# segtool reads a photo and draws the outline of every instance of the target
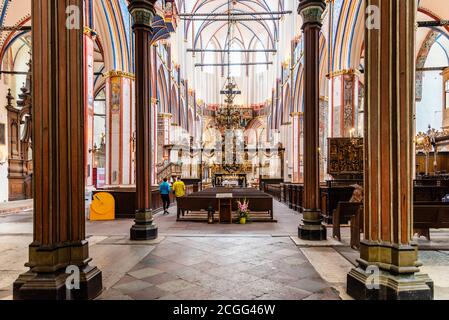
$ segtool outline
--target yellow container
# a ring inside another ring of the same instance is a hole
[[[104,192],[100,193],[94,194],[93,200],[90,207],[90,221],[104,221],[115,220],[115,199],[111,194]]]

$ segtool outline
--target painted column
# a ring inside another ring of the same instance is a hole
[[[319,132],[320,142],[320,182],[323,182],[327,180],[327,174],[328,140],[328,129],[329,125],[328,110],[328,98],[321,96],[320,99],[320,128]]]
[[[133,155],[135,124],[135,103],[134,90],[135,84],[133,75],[119,71],[112,71],[106,74],[106,153],[106,186],[111,187],[127,186],[135,184],[135,167]]]
[[[135,115],[136,123],[136,205],[137,209],[135,222],[130,231],[131,240],[145,240],[156,239],[158,235],[158,227],[153,223],[152,200],[151,190],[154,177],[154,169],[152,166],[154,154],[151,152],[154,147],[154,137],[153,130],[155,130],[153,119],[157,119],[153,115],[155,110],[150,100],[151,95],[151,81],[152,67],[151,52],[152,30],[151,25],[155,12],[154,4],[157,0],[131,0],[128,8],[133,18],[133,30],[135,37],[135,49],[136,81],[135,85],[136,113]]]
[[[32,5],[32,40],[34,44],[32,52],[33,135],[34,197],[33,242],[29,247],[29,262],[25,265],[31,269],[16,280],[13,287],[14,299],[23,300],[35,299],[46,300],[92,299],[102,292],[102,274],[100,270],[90,265],[89,248],[85,233],[84,188],[85,188],[84,157],[83,39],[82,16],[83,0],[33,0]],[[76,267],[80,272],[80,289],[68,290],[65,283],[67,277],[66,268],[70,266]],[[67,19],[66,10],[67,6],[74,6],[73,14],[79,16],[80,24],[77,28],[68,29],[66,23]]]
[[[94,50],[95,32],[88,27],[84,27],[84,97],[85,113],[84,111],[85,131],[84,139],[85,143],[85,150],[84,154],[85,158],[85,172],[86,186],[90,189],[93,185],[93,175],[94,153],[93,151],[94,147]]]
[[[291,127],[292,137],[292,182],[295,183],[302,183],[303,181],[303,135],[303,117],[304,117],[303,113],[296,112],[291,114],[292,123]]]
[[[300,239],[309,240],[326,240],[326,229],[322,224],[322,216],[320,208],[320,193],[319,187],[320,183],[319,142],[320,97],[319,84],[319,40],[322,23],[322,15],[326,6],[324,0],[301,0],[298,9],[303,19],[304,53],[304,145],[304,217],[298,229],[298,235]]]
[[[413,117],[415,101],[415,41],[417,4],[416,0],[367,0],[367,5],[380,7],[380,29],[367,29],[365,34],[366,52],[366,68],[367,100],[365,106],[365,174],[364,239],[361,243],[360,256],[357,267],[350,271],[347,280],[347,293],[357,299],[380,299],[384,300],[433,299],[432,282],[428,276],[419,274],[418,249],[417,244],[412,241],[413,227],[413,192],[412,175],[414,162],[413,139]]]
[[[353,69],[334,72],[329,75],[330,95],[331,137],[339,138],[342,137],[353,137],[357,135],[358,127],[359,95],[359,84],[360,72]]]
[[[158,130],[158,100],[154,98],[151,101],[151,131],[152,143],[150,151],[153,156],[152,161],[150,165],[152,170],[151,181],[151,186],[156,186],[160,183],[157,180],[157,175],[158,171],[157,168],[159,153],[158,147],[159,143]]]

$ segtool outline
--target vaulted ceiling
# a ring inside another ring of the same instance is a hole
[[[278,31],[280,15],[275,13],[283,10],[283,0],[188,0],[178,0],[178,7],[181,14],[202,14],[205,16],[195,16],[190,20],[185,20],[186,28],[186,37],[198,48],[209,48],[212,46],[218,49],[224,49],[227,43],[228,27],[227,16],[213,17],[213,14],[227,14],[230,12],[234,14],[251,13],[266,13],[266,15],[247,15],[238,17],[245,19],[236,22],[235,31],[233,34],[233,43],[237,44],[241,49],[251,49],[261,45],[264,49],[273,49],[276,41],[279,35]],[[262,17],[271,19],[259,19]]]

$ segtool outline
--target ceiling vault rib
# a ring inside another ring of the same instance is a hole
[[[253,53],[262,52],[275,53],[278,51],[275,49],[233,49],[229,50],[223,49],[187,49],[187,52],[213,52],[217,53],[228,52],[228,51],[238,53],[240,52],[245,53]]]
[[[205,63],[207,64],[201,63],[195,64],[195,67],[210,67],[229,66],[246,66],[265,65],[273,65],[273,62],[244,62],[240,63],[209,63],[211,64]]]
[[[284,15],[291,14],[294,12],[290,11],[269,11],[265,12],[238,12],[232,13],[232,16],[247,16],[252,15],[250,16],[259,15]],[[179,17],[183,18],[190,17],[210,17],[208,16],[221,17],[219,16],[227,17],[229,13],[185,13],[183,14],[179,14]]]
[[[280,17],[269,17],[249,18],[230,18],[232,19],[224,18],[217,18],[211,17],[213,18],[181,18],[181,20],[196,21],[207,21],[211,22],[228,21],[232,22],[245,21],[277,21],[283,19]]]

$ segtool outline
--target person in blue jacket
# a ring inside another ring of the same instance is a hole
[[[170,196],[171,188],[167,178],[165,178],[160,186],[160,192],[163,204],[164,214],[169,214],[168,210],[170,206]]]

